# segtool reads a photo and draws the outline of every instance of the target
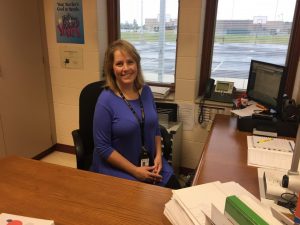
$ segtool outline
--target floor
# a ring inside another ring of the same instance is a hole
[[[45,157],[40,160],[43,161],[50,163],[61,165],[69,167],[76,168],[76,158],[75,154],[66,153],[57,151],[55,151]]]

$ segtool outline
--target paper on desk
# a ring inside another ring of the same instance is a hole
[[[0,216],[0,224],[18,224],[31,225],[54,225],[54,221],[53,220],[49,220],[36,218],[23,216],[10,214],[5,213],[1,213]],[[8,222],[8,221],[12,221],[9,223]]]
[[[261,107],[260,109],[256,104],[252,104],[243,109],[231,110],[231,112],[241,117],[250,116],[256,111],[262,111]]]
[[[171,199],[170,201],[165,204],[165,206],[164,213],[173,225],[182,225],[180,224],[189,225],[194,225],[194,224],[190,218],[187,215],[182,208],[175,199]]]
[[[219,211],[215,205],[213,204],[212,203],[211,212],[211,219],[214,224],[219,225],[232,225],[232,224],[226,217],[223,213],[224,212]]]
[[[207,215],[211,215],[211,203],[214,203],[217,208],[221,211],[224,211],[225,205],[225,201],[227,196],[220,190],[217,184],[222,184],[218,181],[216,182],[208,183],[187,188],[177,190],[173,190],[173,197],[182,207],[193,222],[194,224],[205,225],[206,218],[203,212]]]

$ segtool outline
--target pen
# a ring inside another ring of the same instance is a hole
[[[271,141],[274,139],[272,138],[268,138],[270,139],[265,139],[257,141],[257,143],[262,143],[266,142]]]
[[[262,109],[263,110],[267,110],[267,108],[260,104],[256,104],[257,107]]]

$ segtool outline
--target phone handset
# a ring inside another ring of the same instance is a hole
[[[212,94],[213,90],[214,92],[214,88],[215,80],[211,78],[207,81],[207,82],[204,94],[204,98],[210,98]]]

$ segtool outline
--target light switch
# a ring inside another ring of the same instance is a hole
[[[82,48],[73,46],[61,46],[60,49],[60,63],[62,68],[73,69],[83,69],[83,52]]]

